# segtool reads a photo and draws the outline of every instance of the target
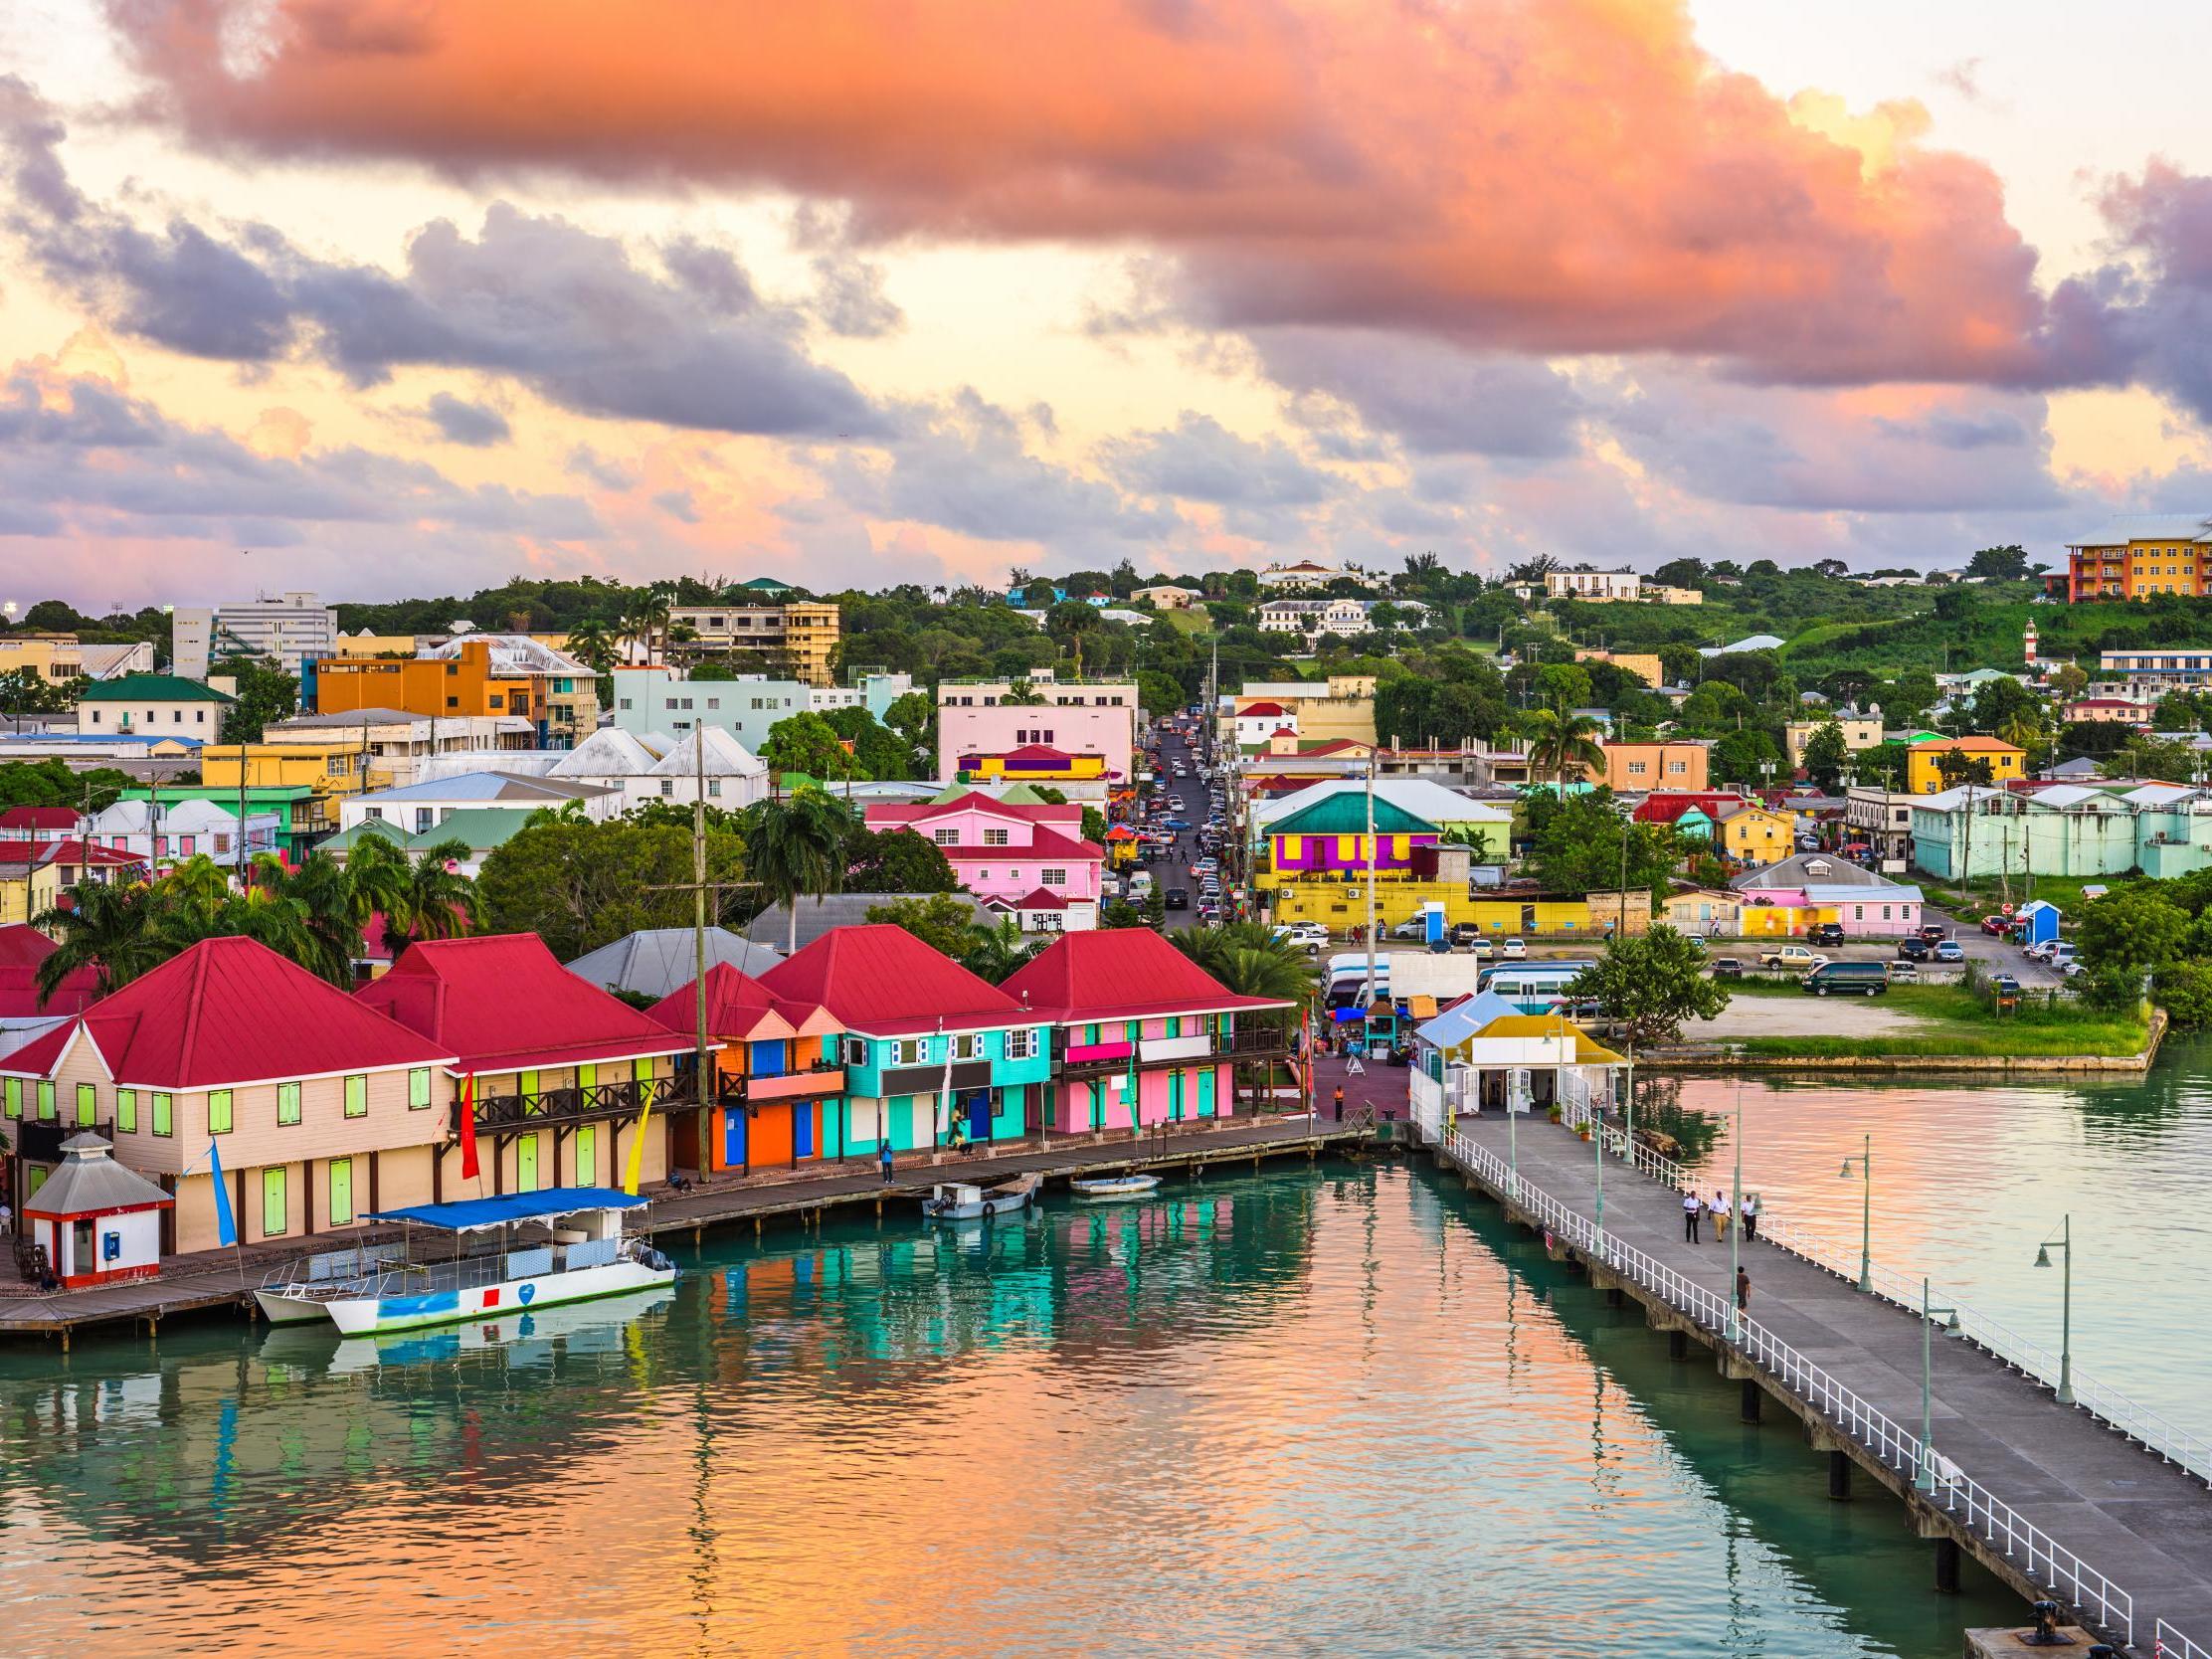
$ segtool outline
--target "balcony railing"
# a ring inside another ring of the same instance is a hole
[[[841,1062],[823,1062],[779,1073],[725,1078],[718,1092],[718,1103],[725,1105],[816,1098],[840,1093],[844,1088],[845,1068]]]
[[[479,1131],[573,1125],[639,1115],[649,1105],[656,1110],[696,1105],[696,1096],[689,1073],[645,1080],[624,1080],[541,1090],[532,1096],[519,1093],[478,1095],[476,1102],[476,1124]],[[457,1129],[460,1106],[455,1106]]]
[[[1196,1061],[1254,1061],[1271,1058],[1289,1058],[1294,1046],[1288,1033],[1269,1026],[1240,1027],[1230,1032],[1190,1033],[1176,1038],[1146,1038],[1131,1052],[1128,1044],[1119,1044],[1125,1050],[1117,1054],[1083,1054],[1084,1045],[1060,1044],[1055,1050],[1055,1071],[1063,1077],[1078,1078],[1107,1075],[1128,1070],[1188,1065]],[[1147,1056],[1142,1050],[1147,1044],[1169,1042],[1184,1044],[1200,1037],[1207,1039],[1188,1052]],[[1105,1048],[1116,1045],[1103,1042],[1095,1046]]]

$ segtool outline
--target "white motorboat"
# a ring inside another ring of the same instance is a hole
[[[937,1221],[959,1221],[986,1218],[1018,1211],[1032,1202],[1041,1189],[1041,1178],[1032,1173],[1018,1176],[1010,1181],[988,1189],[968,1184],[942,1184],[934,1186],[922,1205],[925,1216]]]
[[[1150,1195],[1160,1186],[1160,1178],[1154,1174],[1126,1173],[1114,1176],[1070,1180],[1071,1191],[1080,1198],[1098,1200],[1122,1198]]]
[[[607,1188],[570,1188],[427,1205],[363,1216],[364,1221],[403,1222],[408,1234],[396,1257],[390,1245],[358,1252],[350,1265],[332,1259],[348,1252],[305,1258],[273,1272],[255,1294],[264,1315],[278,1324],[326,1318],[345,1336],[360,1336],[488,1318],[669,1285],[675,1277],[674,1265],[643,1239],[623,1236],[622,1214],[647,1200]],[[500,1230],[500,1248],[492,1252],[420,1260],[414,1249],[417,1227],[456,1237]],[[515,1239],[513,1228],[535,1225],[545,1242]]]

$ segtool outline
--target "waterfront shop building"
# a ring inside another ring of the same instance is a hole
[[[1922,922],[1923,894],[1917,886],[1898,883],[1857,864],[1828,853],[1801,853],[1736,876],[1729,885],[1741,900],[1740,933],[1747,938],[1801,937],[1817,924],[1839,923],[1850,936],[1900,937],[1917,932]]]
[[[1416,1117],[1433,1122],[1440,1109],[1447,1120],[1482,1111],[1546,1111],[1553,1107],[1609,1105],[1623,1090],[1627,1061],[1559,1013],[1530,1014],[1494,992],[1482,992],[1449,1006],[1414,1028],[1411,1092]]]
[[[1016,972],[1001,989],[1051,1023],[1052,1079],[1044,1086],[1046,1126],[1060,1133],[1131,1131],[1152,1125],[1232,1115],[1237,1063],[1291,1062],[1293,1049],[1284,1021],[1294,1009],[1290,1003],[1236,996],[1152,929],[1132,928],[1066,936]]]
[[[678,1121],[672,1166],[713,1174],[749,1175],[766,1170],[794,1170],[824,1157],[825,1115],[845,1092],[840,1023],[822,1006],[780,999],[758,980],[725,961],[711,966],[706,974],[706,1028],[714,1048],[715,1084],[707,1109]],[[675,988],[647,1013],[670,1030],[696,1038],[698,1014],[696,979]]]
[[[657,1184],[669,1169],[670,1117],[696,1112],[692,1043],[645,1013],[566,971],[537,936],[517,934],[417,942],[387,972],[355,993],[358,1004],[388,1017],[450,1054],[440,1095],[440,1123],[458,1131],[461,1101],[472,1095],[479,1164],[478,1181],[463,1183],[459,1150],[443,1144],[431,1167],[431,1191],[417,1201],[437,1201],[568,1186],[622,1187],[635,1136],[645,1136],[640,1180]]]
[[[162,1253],[211,1249],[219,1243],[210,1152],[219,1158],[242,1242],[293,1239],[352,1224],[360,1212],[433,1199],[433,1158],[451,1127],[434,1079],[454,1054],[250,939],[204,940],[0,1058],[0,1107],[18,1151],[15,1195],[19,1213],[61,1164],[65,1140],[87,1129],[111,1143],[117,1162],[154,1182],[175,1203],[163,1213]]]
[[[48,1272],[67,1291],[156,1277],[160,1267],[163,1213],[175,1205],[168,1193],[112,1159],[110,1143],[87,1130],[61,1142],[61,1163],[24,1205],[23,1234],[44,1251]]]
[[[864,924],[830,931],[760,978],[769,993],[789,1003],[826,1009],[839,1025],[845,1092],[825,1106],[823,1157],[873,1158],[886,1139],[895,1153],[944,1147],[956,1116],[972,1143],[1016,1139],[1037,1126],[1050,1073],[1049,1027],[1011,997],[894,925]]]

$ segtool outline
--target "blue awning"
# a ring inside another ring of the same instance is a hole
[[[452,1231],[467,1231],[597,1209],[626,1209],[644,1206],[648,1200],[614,1189],[594,1188],[560,1188],[423,1205],[364,1214],[361,1219],[369,1221],[404,1221]]]

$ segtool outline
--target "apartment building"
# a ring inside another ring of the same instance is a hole
[[[2105,599],[2140,599],[2159,594],[2203,595],[2212,591],[2212,516],[2194,513],[2121,515],[2113,519],[2094,537],[2068,546],[2068,569],[2045,577],[2047,591],[2072,603]]]
[[[597,729],[599,713],[596,679],[588,666],[523,635],[466,635],[411,657],[330,656],[307,662],[302,677],[302,694],[319,714],[357,714],[368,711],[395,711],[435,717],[502,717],[523,720],[529,728],[533,748],[570,748]]]
[[[142,641],[116,645],[87,644],[71,633],[0,635],[0,676],[21,672],[51,685],[79,678],[106,680],[134,673],[151,673],[156,666],[152,643]]]
[[[1597,602],[1636,601],[1641,597],[1643,578],[1632,571],[1552,571],[1545,575],[1546,596],[1553,600],[1569,599]]]
[[[782,604],[742,604],[671,608],[669,627],[689,629],[695,637],[680,647],[686,654],[713,655],[742,650],[759,653],[787,674],[810,686],[829,687],[834,683],[835,657],[841,627],[839,608],[834,603],[793,600]]]
[[[1789,765],[1793,772],[1802,767],[1805,749],[1815,735],[1831,722],[1838,726],[1847,753],[1855,753],[1878,747],[1883,741],[1882,717],[1878,711],[1868,714],[1849,709],[1810,719],[1788,722],[1784,728],[1785,743]]]
[[[313,593],[290,592],[207,608],[177,607],[172,614],[172,670],[185,677],[204,680],[212,662],[236,655],[276,661],[284,672],[297,676],[304,660],[334,654],[339,637],[336,610],[321,605]]]
[[[1587,769],[1589,782],[1605,784],[1617,793],[1642,793],[1654,790],[1694,793],[1707,792],[1709,784],[1710,743],[1703,740],[1603,742],[1603,764]]]
[[[692,680],[685,670],[660,666],[617,667],[613,671],[615,726],[636,738],[682,739],[702,724],[723,729],[750,753],[759,754],[775,724],[813,708],[813,688],[798,679],[749,676],[725,680]]]
[[[78,733],[83,737],[119,737],[174,738],[196,743],[218,742],[227,713],[237,703],[226,682],[211,684],[176,675],[132,674],[111,680],[91,682],[84,690],[76,712]]]

